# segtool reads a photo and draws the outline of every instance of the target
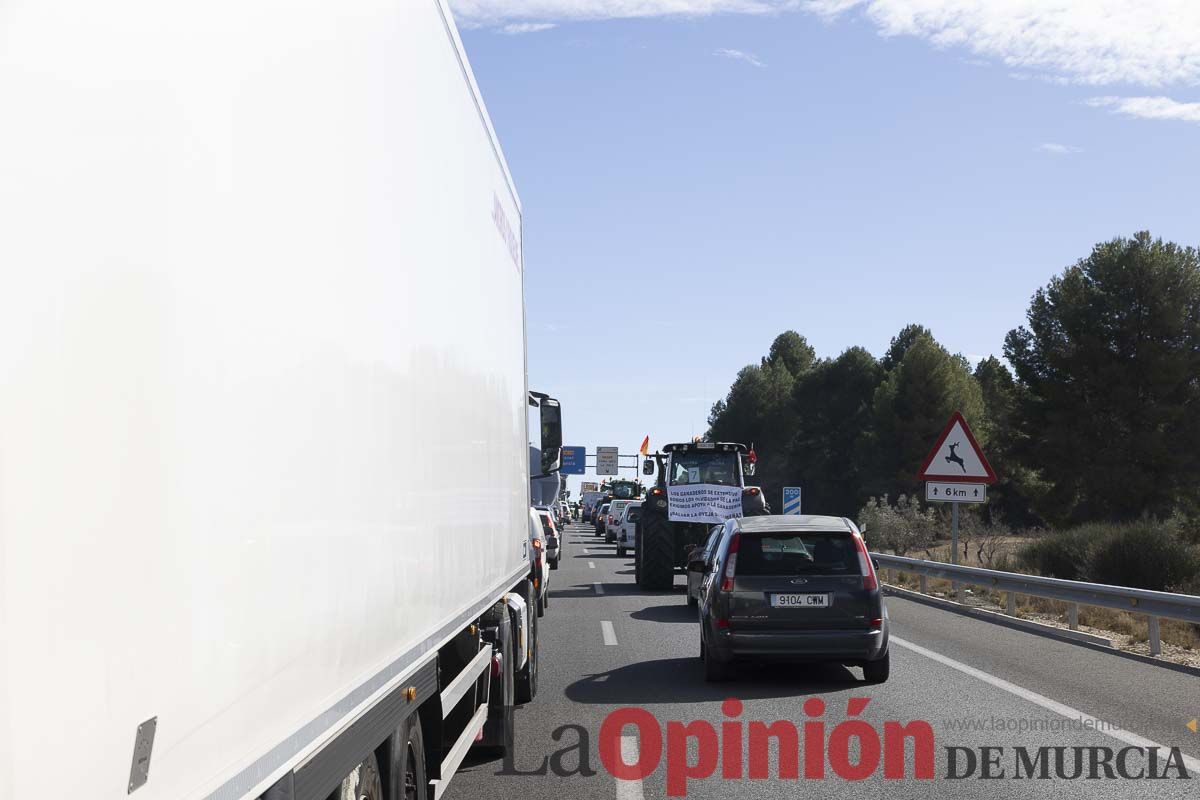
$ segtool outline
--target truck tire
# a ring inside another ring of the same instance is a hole
[[[348,775],[343,779],[340,789],[334,796],[337,800],[385,800],[380,769],[375,754],[373,752]]]
[[[502,604],[485,614],[484,625],[490,625],[487,631],[489,641],[493,641],[501,657],[501,674],[490,677],[488,717],[483,727],[483,737],[477,748],[484,753],[496,757],[503,757],[511,751],[514,737],[514,711],[515,687],[513,665],[513,633],[507,610]]]
[[[627,554],[627,550],[624,546],[618,545],[616,549],[616,555],[619,557],[625,557]]]
[[[526,664],[515,677],[515,704],[523,704],[531,702],[536,694],[538,675],[538,618],[541,613],[530,613],[529,644]],[[536,591],[527,581],[525,597],[528,609],[532,612],[535,604],[534,596]]]
[[[641,564],[639,584],[642,588],[652,590],[670,590],[674,583],[674,538],[670,522],[664,518],[655,516],[644,525],[642,540],[637,546]]]
[[[395,746],[393,750],[394,768],[391,773],[394,777],[394,788],[392,796],[398,800],[428,800],[428,785],[422,729],[418,713],[412,713],[401,725],[396,733]]]

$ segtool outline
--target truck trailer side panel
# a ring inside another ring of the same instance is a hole
[[[327,3],[257,0],[187,3],[140,0],[8,0],[0,11],[0,271],[0,797],[39,797],[50,774],[60,797],[125,798],[139,724],[156,720],[148,780],[132,794],[140,800],[251,796],[322,745],[477,607],[492,601],[526,572],[528,486],[520,206],[447,12],[441,1]]]

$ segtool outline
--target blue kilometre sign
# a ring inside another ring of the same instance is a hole
[[[782,513],[789,515],[797,515],[801,514],[801,487],[783,487],[783,498]]]

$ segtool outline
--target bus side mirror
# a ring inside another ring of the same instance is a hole
[[[649,476],[654,474],[654,464],[653,459],[647,458],[643,461],[642,470],[643,475]]]

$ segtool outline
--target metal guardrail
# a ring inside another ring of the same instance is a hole
[[[872,557],[882,569],[902,571],[919,575],[921,593],[927,593],[927,577],[949,580],[954,583],[987,588],[1007,592],[1007,614],[1015,616],[1017,594],[1064,601],[1071,604],[1068,609],[1070,629],[1078,630],[1078,605],[1094,606],[1146,615],[1150,650],[1153,655],[1161,654],[1160,617],[1200,624],[1200,596],[1187,595],[1021,574],[872,552]],[[955,588],[961,601],[961,589]]]

